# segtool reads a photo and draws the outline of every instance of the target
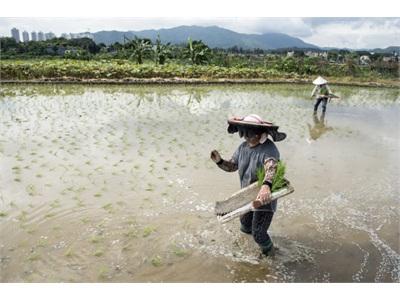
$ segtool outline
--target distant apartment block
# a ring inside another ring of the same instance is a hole
[[[34,30],[32,33],[31,31],[31,40],[33,41],[37,41],[38,39],[37,34]]]
[[[14,38],[16,42],[20,42],[20,37],[19,30],[16,28],[12,28],[11,30],[11,34],[13,38]]]
[[[41,31],[38,33],[38,41],[44,41],[45,39],[44,33]]]
[[[28,42],[29,40],[29,33],[27,31],[23,31],[22,35],[23,39],[23,42]]]

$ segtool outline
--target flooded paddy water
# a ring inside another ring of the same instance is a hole
[[[351,87],[332,87],[343,99],[330,102],[324,118],[312,115],[311,85],[138,86],[32,85],[1,85],[0,103],[0,282],[400,282],[399,211],[399,123],[400,111],[398,90],[393,89],[375,89]],[[222,172],[209,158],[210,151],[217,148],[225,159],[230,157],[241,141],[237,135],[229,135],[226,131],[226,119],[233,115],[245,115],[253,112],[278,124],[289,137],[277,145],[287,166],[287,176],[295,188],[294,193],[280,200],[269,232],[278,249],[274,257],[260,258],[258,248],[251,236],[240,233],[238,220],[221,225],[213,214],[214,203],[239,189],[238,174]]]

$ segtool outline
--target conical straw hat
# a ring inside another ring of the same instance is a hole
[[[321,85],[326,84],[329,82],[320,76],[318,76],[313,82],[314,85]]]

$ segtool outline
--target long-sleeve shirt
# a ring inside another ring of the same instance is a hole
[[[327,84],[325,85],[321,85],[323,86],[317,85],[315,86],[311,94],[311,97],[316,96],[316,98],[326,97],[330,94],[332,94],[332,93],[328,85]]]

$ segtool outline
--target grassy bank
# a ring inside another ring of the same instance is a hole
[[[0,61],[0,78],[2,82],[8,81],[17,82],[21,81],[38,82],[83,82],[136,83],[211,83],[282,82],[310,82],[316,75],[305,75],[292,72],[286,72],[270,68],[254,67],[226,67],[207,65],[185,65],[172,63],[163,65],[149,64],[137,64],[128,60],[95,60],[87,61],[60,59],[52,60],[6,60]],[[351,76],[329,77],[330,82],[340,84],[351,84],[371,86],[399,86],[399,79],[385,78],[375,74],[361,76]]]

